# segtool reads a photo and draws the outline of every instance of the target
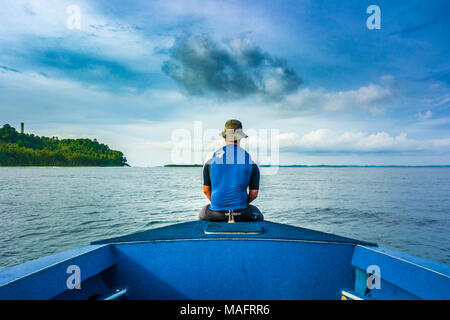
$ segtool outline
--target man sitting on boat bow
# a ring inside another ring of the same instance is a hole
[[[203,208],[199,214],[199,219],[214,221],[227,221],[232,214],[235,221],[247,221],[264,220],[263,216],[259,210],[254,205],[249,205],[258,195],[259,188],[260,172],[257,164],[252,161],[250,155],[247,151],[240,147],[240,139],[249,137],[242,130],[242,125],[240,121],[236,120],[228,120],[225,124],[225,129],[221,134],[225,141],[225,146],[214,152],[212,158],[206,161],[203,170],[203,191],[211,203]],[[247,188],[250,190],[247,194]]]

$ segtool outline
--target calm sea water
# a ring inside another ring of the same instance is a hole
[[[0,269],[71,248],[88,244],[92,241],[196,219],[197,212],[208,202],[201,192],[201,168],[0,168]],[[277,175],[262,175],[260,197],[253,203],[260,208],[267,220],[299,226],[373,242],[386,247],[444,263],[450,264],[450,168],[280,168]]]

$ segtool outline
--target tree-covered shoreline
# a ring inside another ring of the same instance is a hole
[[[84,139],[59,139],[56,137],[40,137],[33,134],[19,133],[7,123],[0,130],[0,166],[127,166],[127,161],[122,152],[110,149],[107,145],[100,143],[96,140]]]

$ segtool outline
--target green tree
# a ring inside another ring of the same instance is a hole
[[[0,130],[0,166],[123,166],[127,165],[127,161],[122,152],[110,149],[107,145],[100,143],[96,140],[84,139],[62,139],[36,136],[32,134],[25,134],[19,133],[7,123]]]

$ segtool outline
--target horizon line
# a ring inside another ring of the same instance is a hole
[[[294,164],[291,164],[287,165],[257,165],[260,167],[414,167],[418,168],[423,167],[450,167],[450,164],[442,165],[322,165],[310,165]],[[153,167],[203,167],[203,164],[164,164],[166,165],[162,165],[150,166]]]

